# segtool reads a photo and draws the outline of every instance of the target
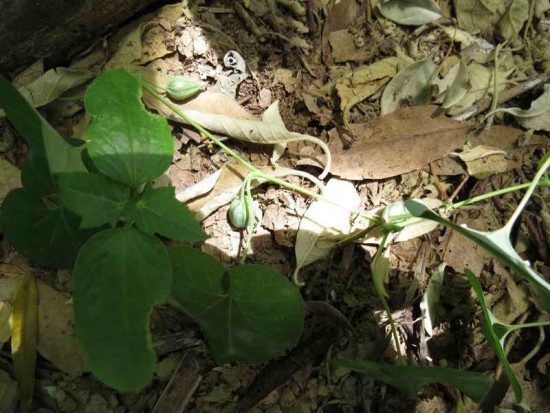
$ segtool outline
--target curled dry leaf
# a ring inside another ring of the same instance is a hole
[[[307,210],[301,220],[297,235],[295,248],[296,266],[294,273],[294,281],[299,285],[298,276],[301,268],[311,263],[328,257],[337,242],[349,235],[354,217],[353,211],[358,211],[361,201],[353,183],[333,178],[327,184],[322,194],[327,199],[345,208],[320,200],[314,201]]]
[[[502,109],[502,111],[512,114],[523,127],[527,129],[550,131],[550,85],[546,85],[543,94],[533,101],[529,109],[511,108]]]
[[[196,184],[176,194],[176,198],[182,202],[186,202],[190,210],[195,214],[195,218],[200,221],[203,220],[221,207],[228,204],[237,196],[245,178],[250,172],[249,170],[240,164],[234,165],[224,165],[220,170],[204,179]],[[286,176],[296,174],[295,170],[278,166],[274,167],[258,167],[259,170],[272,176],[280,178]],[[252,189],[266,182],[264,179],[254,179],[251,183]]]
[[[450,153],[457,148],[461,148],[467,137],[467,130],[472,125],[467,122],[458,122],[444,116],[431,117],[438,107],[434,106],[420,106],[416,107],[403,108],[391,114],[378,117],[369,124],[350,125],[352,130],[360,139],[354,143],[349,150],[333,153],[332,173],[345,179],[357,180],[370,179],[381,179],[416,170]]]
[[[73,306],[69,304],[70,296],[55,290],[41,281],[37,281],[38,299],[38,350],[41,355],[50,361],[61,370],[69,374],[78,375],[88,370],[79,344],[74,331]],[[13,269],[3,266],[0,281],[0,299],[13,304],[16,291],[22,276],[22,269]],[[8,270],[11,274],[4,276]]]

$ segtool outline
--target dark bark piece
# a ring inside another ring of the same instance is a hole
[[[152,413],[180,413],[184,412],[185,407],[201,381],[203,373],[212,365],[197,355],[194,351],[188,350],[182,358],[178,367],[172,376],[168,384],[153,409]]]
[[[89,46],[101,35],[105,33],[114,26],[120,24],[148,6],[157,3],[166,3],[166,0],[84,0],[80,1],[68,0],[47,1],[43,0],[0,0],[0,73],[6,74],[11,73],[40,59],[48,59],[48,65],[54,65],[59,64],[67,60],[67,56],[73,55]]]
[[[237,413],[246,413],[273,391],[282,385],[297,371],[308,363],[314,361],[321,356],[325,355],[332,345],[338,341],[343,335],[345,325],[340,318],[333,315],[318,315],[306,320],[306,326],[302,337],[297,346],[286,356],[278,360],[267,365],[258,375],[249,388],[245,390],[244,395],[239,401],[234,411]]]

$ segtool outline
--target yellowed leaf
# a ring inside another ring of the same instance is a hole
[[[31,412],[34,385],[35,381],[35,370],[37,354],[37,299],[38,301],[36,282],[32,274],[27,274],[20,280],[14,300],[12,319],[12,336],[11,345],[15,376],[19,385],[20,393],[20,412]]]

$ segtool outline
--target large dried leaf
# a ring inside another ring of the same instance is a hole
[[[13,305],[12,324],[12,333],[11,346],[14,368],[15,377],[19,385],[20,395],[20,399],[19,412],[24,413],[31,411],[34,386],[35,380],[35,372],[37,353],[37,309],[38,301],[36,281],[32,274],[27,273],[20,279],[15,296]]]
[[[346,179],[356,180],[371,179],[381,179],[398,175],[418,169],[450,153],[457,148],[461,148],[467,137],[466,133],[471,124],[464,122],[458,122],[444,116],[432,117],[433,113],[437,110],[437,106],[423,106],[417,107],[403,108],[394,113],[377,118],[370,124],[355,125],[352,129],[361,139],[355,142],[349,150],[335,153],[331,173]]]
[[[73,310],[69,295],[55,290],[43,282],[37,281],[37,287],[39,299],[38,306],[38,351],[42,356],[50,361],[59,369],[69,374],[78,375],[87,370],[82,351],[73,329],[74,323]],[[30,269],[13,268],[13,266],[5,266],[0,269],[0,299],[13,304],[17,287],[22,277],[22,273]]]
[[[392,113],[402,106],[418,106],[427,104],[429,86],[430,86],[436,66],[431,58],[413,63],[401,70],[388,84],[384,90],[381,101],[381,115]]]
[[[327,258],[338,241],[349,235],[351,229],[353,214],[350,210],[358,210],[361,200],[353,184],[349,182],[333,178],[327,184],[322,194],[327,199],[345,208],[342,208],[322,200],[317,200],[312,203],[302,218],[297,235],[295,248],[296,262],[296,268],[293,275],[296,282],[300,269],[305,266],[318,260]]]

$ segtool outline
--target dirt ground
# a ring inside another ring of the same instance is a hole
[[[283,123],[291,131],[317,137],[328,144],[333,155],[333,175],[352,182],[360,198],[360,209],[366,212],[399,200],[426,197],[455,202],[532,179],[548,143],[549,132],[541,130],[528,137],[513,116],[497,115],[491,133],[482,134],[487,109],[459,121],[461,126],[450,134],[446,125],[426,126],[442,128],[426,145],[410,139],[423,133],[424,114],[400,109],[387,121],[381,121],[381,97],[389,77],[382,83],[361,83],[359,69],[387,58],[404,55],[416,62],[431,56],[438,65],[457,52],[458,45],[445,36],[443,27],[454,27],[449,18],[417,27],[400,25],[383,18],[364,1],[342,0],[336,7],[325,1],[220,1],[185,2],[150,12],[114,32],[68,65],[88,59],[87,70],[137,64],[161,75],[184,75],[205,82],[207,93],[221,93],[235,102],[229,105],[206,97],[200,104],[209,111],[230,115],[239,109],[258,119],[276,100]],[[478,405],[451,387],[434,384],[423,387],[416,398],[409,398],[392,386],[330,363],[331,358],[346,357],[393,363],[400,351],[413,366],[445,366],[491,374],[503,369],[481,332],[480,309],[462,272],[465,266],[478,275],[491,311],[506,323],[534,321],[541,315],[520,278],[472,242],[440,226],[422,235],[392,245],[389,254],[388,303],[398,328],[399,351],[391,339],[388,318],[374,288],[370,271],[377,244],[342,243],[326,259],[303,266],[298,277],[305,283],[300,292],[309,304],[306,329],[313,339],[300,342],[312,351],[296,360],[297,369],[288,368],[289,359],[273,360],[268,366],[216,365],[210,358],[199,328],[176,308],[168,305],[157,308],[152,315],[152,336],[159,359],[153,382],[143,392],[119,394],[95,380],[91,374],[69,375],[44,358],[39,358],[35,394],[36,412],[152,412],[163,392],[190,393],[185,412],[209,413],[236,412],[252,400],[257,388],[269,394],[248,411],[255,413],[448,412],[480,411]],[[222,176],[210,194],[191,198],[188,203],[193,212],[202,212],[202,226],[210,238],[198,246],[228,266],[239,262],[247,232],[234,230],[227,218],[229,203],[220,200],[220,192],[236,189],[240,181],[223,166],[234,163],[229,156],[186,125],[171,121],[176,153],[166,177],[182,195],[222,169]],[[253,189],[260,211],[247,262],[267,265],[290,277],[296,267],[295,244],[300,221],[312,201],[303,195],[269,183]],[[540,329],[526,329],[511,337],[506,348],[511,363],[520,362],[535,346],[539,350],[527,362],[517,364],[526,410],[515,407],[513,392],[505,386],[491,388],[504,411],[546,412],[550,401],[550,344],[539,340]],[[532,199],[514,233],[516,248],[547,278],[550,274],[548,215],[548,187]],[[523,195],[515,192],[461,209],[452,217],[455,222],[480,230],[493,230],[505,224]],[[49,102],[39,110],[62,135],[81,138],[87,120],[81,100],[66,99]],[[303,141],[289,143],[276,167],[298,169],[318,177],[326,160],[320,147]],[[430,338],[423,327],[421,304],[431,276],[446,262],[437,308],[439,321]],[[0,119],[0,157],[20,168],[28,148],[4,120]],[[240,141],[220,134],[226,144],[256,166],[271,168],[272,145]],[[462,148],[467,138],[509,155],[483,157],[475,166],[452,154]],[[36,270],[42,280],[59,291],[70,292],[70,272]],[[0,248],[3,274],[10,266],[29,266],[3,239]],[[533,65],[509,84],[548,73],[548,60],[531,56]],[[543,90],[539,86],[507,101],[505,105],[526,108]],[[549,18],[549,12],[533,20],[533,41],[542,36]],[[12,371],[9,346],[4,346],[0,358],[0,370]],[[454,16],[453,2],[438,1],[445,16]],[[289,181],[313,190],[315,185],[301,177],[289,177]],[[184,356],[199,366],[194,373],[180,363]],[[379,140],[369,141],[370,137],[402,137],[391,145]],[[82,96],[84,84],[70,90],[69,96]],[[430,160],[419,155],[427,147],[436,152]],[[484,96],[453,114],[454,117],[478,103]],[[42,72],[36,68],[26,74],[35,80]],[[350,155],[352,148],[365,147],[367,152]],[[199,377],[192,384],[176,376]],[[179,390],[168,387],[172,377]],[[323,341],[329,330],[334,339]],[[498,35],[489,34],[485,37],[495,41]],[[436,151],[437,142],[446,142]],[[314,343],[327,343],[326,349]]]

